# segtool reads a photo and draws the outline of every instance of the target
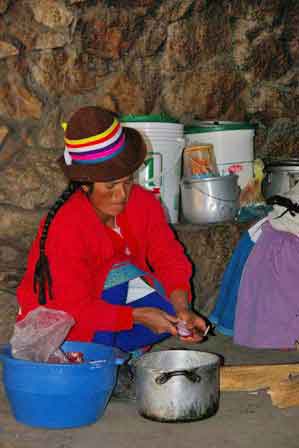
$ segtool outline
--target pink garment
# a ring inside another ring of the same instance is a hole
[[[268,222],[263,227],[262,234],[250,253],[243,271],[237,302],[234,331],[234,343],[255,348],[295,348],[295,342],[299,337],[299,238],[293,234],[287,232],[274,230]]]

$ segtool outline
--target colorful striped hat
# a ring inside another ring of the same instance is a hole
[[[58,161],[64,173],[70,180],[92,182],[102,182],[120,179],[131,174],[139,168],[145,159],[146,153],[146,146],[140,134],[135,129],[122,127],[116,116],[111,112],[96,106],[90,106],[81,108],[72,115],[68,123],[63,126],[65,130],[65,149],[64,154]]]

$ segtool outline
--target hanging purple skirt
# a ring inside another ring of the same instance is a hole
[[[234,331],[234,343],[255,348],[295,348],[295,342],[299,337],[299,238],[292,233],[274,230],[268,223],[263,226],[263,232],[251,252],[244,268],[238,295]]]

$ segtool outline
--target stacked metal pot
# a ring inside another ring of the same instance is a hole
[[[263,181],[262,188],[265,199],[275,195],[282,195],[286,193],[298,183],[299,179],[299,159],[292,158],[294,159],[274,160],[265,160],[265,171],[266,175]]]
[[[254,126],[247,123],[229,122],[199,122],[196,126],[185,127],[185,133],[186,147],[184,151],[183,178],[181,184],[181,203],[184,220],[191,223],[206,224],[229,221],[235,218],[239,209],[239,197],[240,191],[253,176],[253,150]],[[215,160],[214,166],[206,171],[196,171],[196,167],[200,167],[194,158],[197,152],[207,151],[208,146],[213,153]]]

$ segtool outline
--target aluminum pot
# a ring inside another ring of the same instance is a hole
[[[234,174],[230,175],[204,178],[184,178],[181,183],[181,199],[183,215],[188,222],[198,224],[204,224],[230,221],[234,219],[239,209],[239,202],[240,188],[238,185],[238,176]]]
[[[137,406],[140,415],[149,419],[162,422],[184,422],[208,418],[217,412],[219,405],[219,374],[220,356],[210,353],[191,350],[167,350],[145,354],[135,362],[136,372],[136,384]]]
[[[266,174],[262,184],[262,191],[265,199],[275,195],[282,195],[286,193],[298,183],[299,179],[299,159],[290,159],[288,160],[278,160],[266,163],[265,166],[265,170]]]

